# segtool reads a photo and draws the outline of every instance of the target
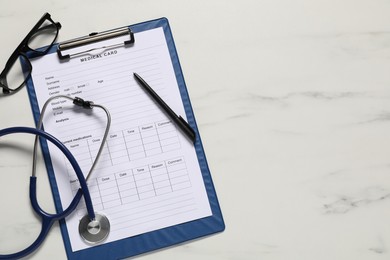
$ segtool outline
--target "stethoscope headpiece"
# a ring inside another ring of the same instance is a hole
[[[103,215],[96,213],[95,214],[95,219],[91,220],[88,214],[86,215],[80,220],[79,225],[79,233],[83,240],[89,244],[96,244],[101,242],[105,240],[108,236],[110,229],[110,223],[107,217]]]

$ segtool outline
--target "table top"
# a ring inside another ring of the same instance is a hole
[[[55,21],[61,22],[60,41],[82,36],[94,31],[101,31],[162,17],[169,19],[191,101],[226,225],[225,232],[136,257],[136,259],[315,259],[390,259],[390,253],[390,136],[390,22],[389,17],[390,3],[386,1],[330,1],[288,0],[202,1],[91,1],[25,1],[21,7],[20,2],[4,0],[0,17],[0,30],[2,34],[0,60],[3,65],[14,49],[44,12],[49,12]],[[0,144],[1,196],[0,253],[10,253],[20,250],[33,241],[40,229],[40,223],[30,209],[28,195],[28,178],[31,166],[32,140],[22,135],[14,145]],[[25,88],[14,95],[0,98],[0,128],[15,126],[34,126],[31,109]],[[57,223],[42,246],[27,259],[67,259]],[[40,168],[38,195],[45,209],[54,211],[50,190],[44,168]]]

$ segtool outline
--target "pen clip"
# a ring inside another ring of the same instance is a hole
[[[196,137],[195,131],[193,129],[189,124],[190,123],[187,123],[179,114],[178,118],[182,123],[183,126],[186,126],[180,129],[185,132],[185,133],[190,139],[193,143],[195,143]]]
[[[118,29],[101,32],[100,33],[96,32],[91,33],[87,36],[82,37],[63,42],[58,44],[57,51],[58,56],[61,61],[67,61],[74,57],[81,56],[88,54],[93,51],[98,50],[103,50],[115,48],[124,46],[128,46],[134,43],[135,41],[134,33],[132,31],[129,27],[124,27]],[[111,45],[94,48],[87,50],[75,53],[69,54],[62,54],[63,51],[90,44],[97,42],[107,40],[129,34],[129,39],[121,43]]]

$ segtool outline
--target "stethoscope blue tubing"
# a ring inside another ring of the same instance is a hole
[[[95,219],[95,215],[91,198],[87,184],[83,174],[79,165],[74,157],[64,144],[63,144],[56,138],[43,130],[27,127],[11,127],[0,130],[0,137],[5,135],[19,133],[23,133],[37,135],[48,140],[59,148],[67,158],[72,166],[78,178],[81,187],[77,192],[72,201],[66,209],[59,213],[55,214],[51,214],[44,211],[39,205],[36,194],[36,176],[30,176],[30,190],[29,192],[31,204],[33,209],[42,219],[42,226],[41,231],[36,240],[29,246],[23,250],[16,253],[5,255],[0,255],[0,259],[16,259],[21,258],[33,252],[44,240],[44,239],[54,222],[58,220],[63,219],[75,210],[83,194],[90,220]]]

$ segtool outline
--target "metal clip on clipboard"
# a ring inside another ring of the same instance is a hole
[[[128,46],[134,43],[135,41],[134,35],[130,28],[126,27],[117,29],[101,32],[99,33],[95,32],[83,37],[78,38],[63,42],[58,44],[57,52],[58,56],[61,61],[67,61],[72,58],[88,54],[93,51],[100,50],[105,50],[124,46]],[[121,43],[95,48],[75,53],[62,55],[62,51],[68,50],[74,48],[93,43],[113,38],[129,34],[130,39]]]

